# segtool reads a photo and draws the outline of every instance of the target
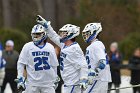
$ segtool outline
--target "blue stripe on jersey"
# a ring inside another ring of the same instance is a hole
[[[70,93],[73,93],[75,87],[74,84]]]
[[[0,43],[0,50],[4,50],[3,49],[1,42]]]
[[[106,64],[109,64],[109,61],[108,56],[106,50],[107,49],[104,49],[106,56]]]
[[[109,64],[109,60],[107,55],[106,57],[106,62],[107,66]]]
[[[45,47],[43,46],[45,46],[47,42],[45,44],[41,46],[40,45],[36,46],[39,47],[41,49]],[[41,40],[41,42],[42,42],[42,41]]]
[[[91,88],[88,93],[91,93],[92,89],[93,89],[97,82],[97,79],[93,84]]]

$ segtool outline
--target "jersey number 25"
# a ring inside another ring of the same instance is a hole
[[[34,62],[36,62],[34,66],[35,67],[35,71],[44,70],[50,69],[50,66],[47,61],[48,61],[48,57],[36,57],[35,59],[34,57]],[[43,67],[42,65],[43,63]]]

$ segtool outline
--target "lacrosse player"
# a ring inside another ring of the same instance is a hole
[[[98,35],[102,30],[101,23],[91,23],[87,24],[82,32],[82,35],[85,42],[89,43],[91,44],[87,47],[86,52],[86,59],[88,64],[89,72],[88,76],[89,78],[89,84],[90,84],[87,89],[85,93],[107,93],[108,86],[108,82],[112,82],[111,81],[110,66],[109,65],[106,52],[105,53],[105,48],[104,44],[100,41],[98,39]]]
[[[33,41],[25,44],[20,54],[17,67],[18,71],[18,77],[17,75],[18,81],[17,79],[18,84],[18,88],[19,90],[21,86],[24,90],[25,89],[25,93],[55,93],[54,84],[57,80],[57,71],[58,61],[56,56],[54,47],[49,43],[46,41],[47,37],[45,29],[42,25],[38,24],[32,28],[31,34],[32,38]],[[27,77],[26,82],[26,86],[25,88],[24,76],[23,77],[24,69],[26,66]]]
[[[61,48],[60,59],[59,58],[60,63],[61,75],[64,82],[64,93],[79,93],[83,92],[83,89],[86,89],[87,85],[88,68],[85,57],[84,56],[83,51],[81,49],[79,45],[75,40],[75,38],[79,35],[80,31],[80,27],[71,24],[67,24],[62,27],[59,31],[59,35],[54,31],[50,24],[51,23],[45,20],[45,19],[40,16],[38,16],[37,21],[39,23],[45,27],[46,29],[47,34],[49,38]]]
[[[0,42],[0,93],[1,93],[1,86],[2,86],[5,74],[5,66],[6,62],[2,57],[2,46]]]

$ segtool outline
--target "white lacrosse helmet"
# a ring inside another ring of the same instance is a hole
[[[90,42],[95,38],[96,38],[98,34],[102,31],[102,28],[101,23],[88,23],[85,27],[83,31],[82,30],[82,35],[85,42],[89,43]]]
[[[32,28],[31,34],[32,38],[32,39],[35,45],[38,45],[42,42],[47,38],[47,35],[45,29],[42,25],[38,24],[36,25]]]
[[[65,25],[61,28],[59,30],[59,32],[58,32],[61,38],[61,42],[65,42],[67,40],[73,39],[74,38],[80,34],[80,27],[70,24],[67,24]]]

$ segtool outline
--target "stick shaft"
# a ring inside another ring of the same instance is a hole
[[[110,89],[108,91],[116,90],[129,88],[140,87],[140,84],[136,85],[134,85],[126,87],[122,87],[118,88]]]

